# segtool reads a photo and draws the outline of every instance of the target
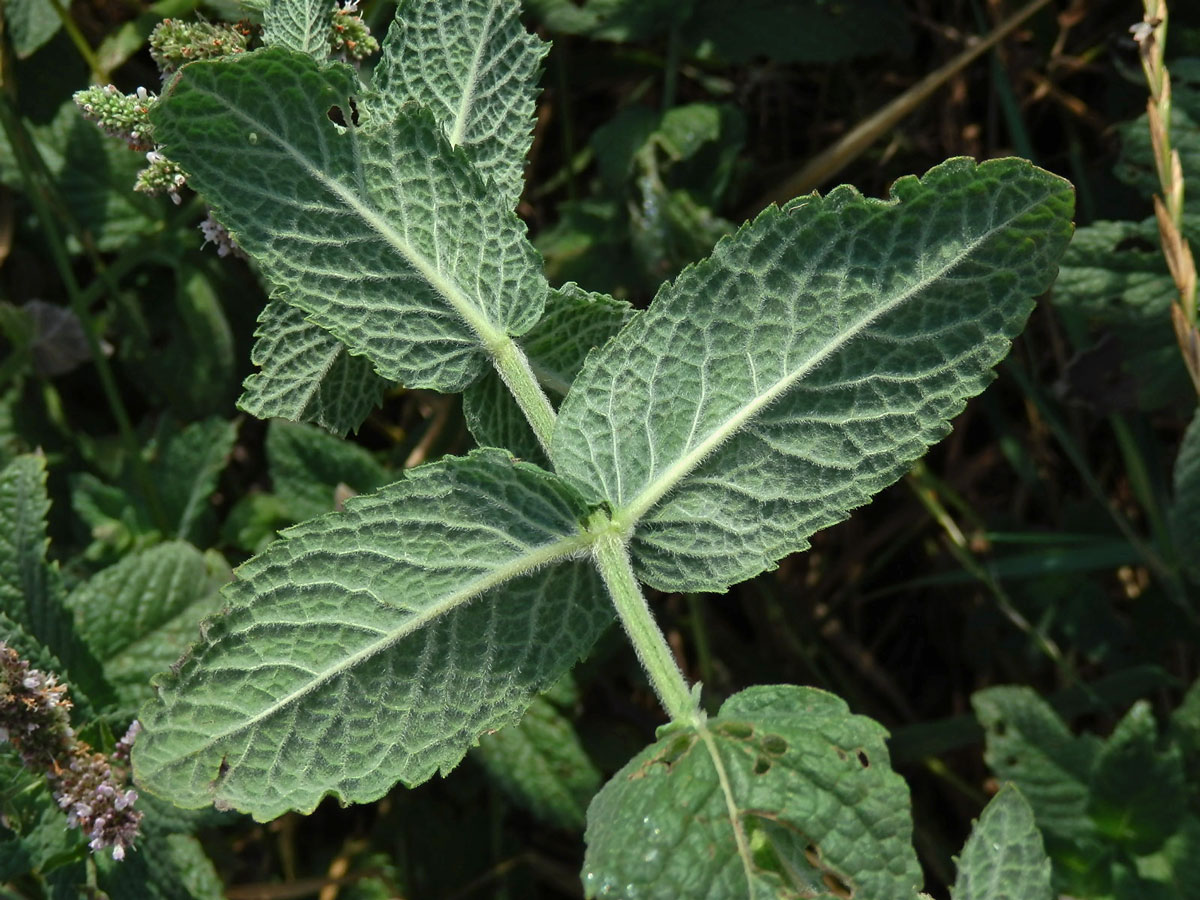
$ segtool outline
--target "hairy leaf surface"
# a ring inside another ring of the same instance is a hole
[[[328,56],[330,41],[330,32],[333,3],[328,0],[269,0],[263,11],[263,41],[268,46],[275,46],[301,52],[322,60]]]
[[[519,17],[521,5],[517,0],[406,0],[400,3],[374,75],[382,109],[395,110],[408,101],[428,107],[445,129],[451,145],[468,147],[473,163],[512,207],[520,197],[524,184],[524,168],[532,137],[533,116],[541,64],[550,45],[526,31]]]
[[[891,769],[882,726],[864,717],[852,715],[843,700],[816,689],[791,686],[758,686],[731,697],[701,730],[672,730],[632,760],[600,791],[589,808],[584,878],[585,896],[661,898],[704,897],[767,899],[783,896],[837,897],[831,887],[839,883],[857,900],[914,900],[922,879],[912,844],[908,787]]]
[[[555,401],[566,394],[590,350],[600,346],[616,333],[634,312],[629,304],[606,295],[588,292],[571,282],[549,293],[544,316],[520,342],[541,385]],[[491,371],[463,393],[463,412],[468,426],[479,445],[506,448],[519,457],[541,463],[545,456],[524,415],[497,373]]]
[[[587,510],[577,493],[553,475],[494,450],[413,469],[405,479],[370,496],[351,499],[344,509],[289,530],[263,554],[244,565],[224,595],[232,610],[208,625],[206,638],[176,670],[157,679],[158,697],[143,710],[144,731],[134,748],[134,765],[140,784],[186,808],[217,802],[269,819],[289,809],[311,811],[326,793],[351,803],[375,800],[398,781],[413,785],[454,767],[480,735],[517,720],[536,694],[556,682],[610,623],[612,614],[587,558],[577,558],[589,541],[578,525]]]
[[[866,199],[848,186],[769,209],[660,291],[652,306],[586,362],[561,410],[551,450],[556,469],[614,507],[614,521],[633,528],[632,551],[638,576],[662,590],[719,590],[769,568],[783,555],[806,547],[808,535],[841,519],[903,473],[948,427],[967,399],[982,390],[1033,306],[1030,297],[1049,287],[1070,232],[1073,197],[1070,183],[1013,158],[981,164],[959,158],[895,183],[890,201]]]
[[[326,330],[308,320],[303,311],[279,298],[269,301],[261,315],[250,360],[261,370],[247,377],[243,384],[244,392],[238,401],[239,408],[259,418],[281,418],[299,422],[310,422],[340,436],[355,430],[380,402],[388,382],[377,374],[369,358],[352,355],[346,346]]]
[[[339,65],[322,67],[305,55],[269,48],[232,59],[186,65],[153,112],[157,135],[167,153],[189,171],[190,181],[214,207],[219,218],[277,288],[276,294],[304,311],[355,353],[369,356],[380,375],[416,387],[458,392],[477,377],[487,364],[487,348],[528,329],[539,319],[548,289],[536,253],[526,239],[523,225],[478,175],[463,151],[450,148],[441,127],[427,110],[408,105],[391,117],[375,113],[368,96],[352,103],[362,92],[352,69]],[[329,111],[337,109],[346,128],[332,122]]]
[[[952,894],[955,900],[1050,900],[1053,896],[1051,881],[1051,865],[1029,804],[1014,786],[1006,785],[988,804],[967,841],[958,862],[958,874]]]

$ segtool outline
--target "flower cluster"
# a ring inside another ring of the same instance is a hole
[[[237,244],[226,228],[214,218],[210,209],[208,216],[200,225],[200,229],[204,237],[204,246],[211,242],[215,245],[218,256],[223,258],[230,255],[245,258],[245,254]]]
[[[95,122],[106,134],[126,141],[131,149],[142,151],[150,150],[154,146],[149,112],[158,98],[143,87],[131,94],[123,94],[112,84],[103,86],[95,85],[75,93],[72,97],[87,118]]]
[[[379,43],[371,34],[368,27],[358,12],[358,0],[347,0],[343,6],[335,3],[330,34],[330,55],[349,60],[361,61],[379,49]]]
[[[134,721],[110,758],[96,752],[76,735],[69,723],[70,702],[64,685],[58,683],[54,675],[31,668],[28,662],[4,642],[0,642],[0,742],[12,743],[27,768],[44,773],[59,807],[67,812],[67,825],[80,828],[87,834],[92,852],[111,847],[112,858],[120,861],[137,836],[142,813],[134,808],[137,793],[125,787],[125,773],[112,764],[125,762],[140,726]]]
[[[176,205],[182,203],[179,191],[186,183],[186,175],[180,167],[155,149],[146,154],[147,166],[139,172],[133,189],[153,196],[166,191]]]
[[[151,56],[158,66],[164,81],[184,64],[193,60],[217,58],[246,52],[252,28],[243,23],[232,25],[221,23],[195,22],[185,22],[167,18],[155,27],[149,38]]]

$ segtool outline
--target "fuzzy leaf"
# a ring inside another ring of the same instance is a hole
[[[244,392],[238,401],[238,408],[261,419],[280,418],[298,422],[310,422],[338,435],[356,430],[371,411],[379,405],[389,382],[376,374],[369,358],[351,355],[347,347],[327,331],[309,321],[303,311],[280,299],[274,299],[267,304],[260,317],[251,359],[261,370],[247,377],[243,384]]]
[[[78,633],[101,662],[106,675],[126,708],[134,708],[151,697],[149,678],[177,660],[191,642],[197,640],[201,619],[220,610],[219,586],[230,579],[229,567],[216,552],[205,555],[186,542],[172,542],[131,554],[118,563],[98,573],[71,594],[67,601],[74,614]]]
[[[587,292],[574,283],[568,283],[548,295],[545,313],[537,325],[520,341],[540,382],[552,399],[560,398],[566,394],[589,351],[603,344],[616,333],[634,312],[629,304],[606,295]],[[540,463],[544,462],[544,454],[525,417],[497,373],[491,372],[467,389],[463,397],[463,412],[468,426],[479,445],[506,448],[519,457]]]
[[[834,897],[832,885],[839,883],[857,900],[914,900],[922,878],[911,842],[912,827],[907,786],[891,769],[882,726],[864,717],[852,715],[843,700],[816,689],[791,686],[758,686],[733,696],[701,730],[673,729],[631,761],[600,792],[589,807],[584,883],[586,897],[716,898]]]
[[[988,804],[967,841],[958,862],[958,874],[952,894],[955,900],[1052,900],[1051,865],[1029,804],[1015,787],[1007,784]]]
[[[270,0],[263,10],[263,41],[268,46],[275,46],[303,53],[323,61],[329,54],[331,21],[334,0]]]
[[[400,3],[374,75],[382,109],[395,110],[408,101],[428,107],[445,129],[451,145],[466,147],[476,167],[499,191],[509,205],[514,207],[523,189],[525,160],[532,140],[533,115],[542,60],[550,46],[525,30],[520,20],[521,4],[516,0],[406,0]]]
[[[173,537],[184,540],[198,540],[198,529],[206,513],[210,512],[209,501],[217,486],[218,478],[226,465],[236,439],[237,423],[218,418],[211,418],[190,424],[166,440],[153,468],[154,480],[159,486],[164,508]]]
[[[552,444],[555,469],[613,507],[615,523],[633,528],[632,551],[638,576],[660,590],[719,590],[771,567],[785,554],[808,547],[808,535],[843,518],[900,475],[949,429],[949,421],[987,382],[1032,308],[1030,297],[1048,288],[1070,234],[1073,193],[1068,182],[1014,158],[980,164],[957,158],[924,175],[897,180],[890,201],[866,199],[848,186],[769,209],[660,291],[653,305],[585,364],[562,407]]]
[[[223,595],[232,610],[206,625],[206,638],[172,672],[155,679],[159,696],[141,711],[145,730],[134,747],[134,767],[140,784],[188,809],[214,802],[269,819],[291,808],[309,813],[327,793],[347,802],[374,801],[398,781],[413,785],[454,767],[480,735],[518,720],[534,696],[557,681],[610,623],[612,614],[586,558],[576,559],[589,541],[578,524],[588,511],[575,491],[554,476],[494,450],[412,469],[403,480],[369,496],[351,499],[344,509],[287,531],[266,552],[242,566]]]
[[[999,778],[1015,783],[1034,810],[1039,825],[1048,833],[1070,839],[1087,839],[1094,836],[1095,828],[1087,814],[1090,774],[1099,744],[1092,736],[1075,737],[1050,706],[1030,688],[1004,686],[978,691],[970,699],[987,738],[985,760]]]
[[[184,67],[152,114],[165,152],[188,170],[191,181],[282,296],[357,354],[369,356],[382,377],[448,392],[461,390],[481,374],[488,360],[486,346],[524,332],[539,319],[548,290],[537,255],[525,237],[524,226],[478,175],[463,151],[452,149],[430,112],[408,105],[389,118],[373,107],[350,67],[320,66],[308,56],[268,48],[229,60],[197,62]],[[336,125],[328,115],[336,108],[347,127]]]

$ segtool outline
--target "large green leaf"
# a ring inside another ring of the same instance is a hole
[[[583,551],[591,540],[578,524],[588,512],[578,493],[554,476],[495,450],[412,469],[401,482],[347,503],[345,509],[294,528],[238,571],[239,579],[223,592],[231,611],[206,625],[206,638],[172,672],[157,678],[158,697],[142,710],[143,732],[133,750],[138,783],[186,808],[214,802],[268,819],[290,809],[311,811],[326,793],[350,802],[373,801],[399,780],[411,785],[453,768],[480,735],[517,720],[535,695],[555,683],[610,623],[612,614]]]
[[[1007,784],[988,804],[967,841],[958,862],[958,873],[953,892],[953,900],[1052,900],[1051,865],[1029,804],[1015,787]]]
[[[393,110],[410,101],[428,107],[443,126],[452,146],[465,146],[479,171],[495,186],[510,206],[515,205],[524,187],[524,168],[532,137],[533,116],[541,62],[550,46],[525,30],[519,18],[521,4],[516,0],[404,0],[399,6],[374,73],[381,108]]]
[[[565,395],[589,352],[604,343],[617,332],[633,313],[632,306],[607,295],[587,292],[572,282],[550,292],[543,318],[520,342],[540,383],[550,396],[557,399]],[[467,389],[463,397],[463,412],[468,426],[479,445],[506,448],[519,457],[542,463],[546,457],[524,415],[497,373],[491,372]]]
[[[548,289],[537,257],[519,220],[474,169],[464,151],[451,148],[440,125],[427,110],[407,105],[390,117],[380,113],[363,92],[352,69],[342,65],[322,66],[305,55],[272,48],[227,60],[197,62],[183,68],[152,114],[164,151],[188,170],[191,181],[282,296],[358,354],[369,356],[380,375],[412,386],[459,391],[482,373],[491,348],[528,329],[539,319]],[[345,128],[329,118],[338,109]]]
[[[612,506],[615,523],[633,530],[632,551],[638,576],[662,590],[717,590],[769,568],[784,554],[806,547],[808,534],[840,520],[896,478],[949,429],[949,420],[985,385],[1033,306],[1029,298],[1049,286],[1070,233],[1073,196],[1070,183],[1014,158],[983,163],[957,158],[924,175],[897,180],[890,201],[866,199],[848,186],[769,209],[660,291],[654,303],[600,351],[591,355],[564,402],[553,439],[552,456],[557,470]]]
[[[11,37],[13,48],[19,58],[25,58],[31,55],[51,39],[62,26],[62,20],[52,5],[44,0],[3,0],[3,9],[6,25]]]
[[[673,729],[627,764],[598,794],[589,808],[584,880],[586,897],[714,898],[830,897],[838,883],[857,900],[914,900],[922,878],[911,842],[912,827],[907,786],[890,767],[883,728],[872,720],[851,714],[841,699],[813,688],[759,685],[728,699],[715,719],[692,729]]]
[[[280,299],[274,299],[267,304],[260,317],[251,359],[261,370],[247,377],[243,384],[244,392],[238,401],[239,408],[259,418],[281,418],[299,422],[310,422],[339,435],[356,430],[372,409],[379,405],[388,382],[376,374],[370,360],[363,356],[355,356],[329,332],[309,321],[303,311]]]
[[[171,542],[132,554],[99,573],[70,594],[67,603],[73,609],[78,633],[101,662],[125,708],[132,709],[151,697],[150,677],[176,661],[192,641],[197,639],[201,619],[220,610],[219,587],[230,578],[228,566],[217,552],[204,554],[185,542]]]

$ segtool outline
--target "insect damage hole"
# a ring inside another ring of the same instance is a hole
[[[335,124],[343,128],[348,127],[345,113],[342,106],[336,104],[329,107],[327,111],[327,117]],[[356,102],[353,98],[348,98],[346,104],[350,112],[349,124],[357,127],[359,123],[359,114]]]

